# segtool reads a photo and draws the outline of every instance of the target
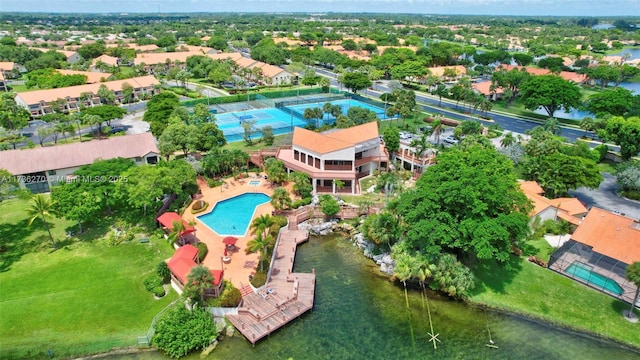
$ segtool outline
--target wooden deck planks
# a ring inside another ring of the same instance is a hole
[[[256,342],[305,312],[313,308],[315,289],[315,273],[292,273],[297,245],[308,240],[308,232],[303,230],[294,230],[289,229],[281,231],[276,250],[276,255],[272,265],[271,277],[268,279],[267,283],[259,293],[248,293],[243,296],[243,302],[237,315],[227,315],[228,320],[252,343]]]

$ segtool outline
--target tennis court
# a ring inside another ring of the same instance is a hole
[[[292,132],[294,126],[304,127],[308,124],[303,115],[305,108],[322,108],[327,101],[308,103],[275,108],[252,109],[246,104],[240,103],[234,106],[243,111],[231,111],[223,113],[219,113],[215,115],[216,121],[228,142],[243,141],[244,129],[241,124],[246,121],[255,121],[254,127],[256,131],[252,132],[252,138],[260,138],[262,135],[260,129],[266,126],[271,126],[275,135],[286,134]],[[349,108],[356,106],[371,110],[375,112],[382,121],[387,119],[384,113],[384,109],[357,100],[345,99],[328,101],[328,102],[341,107],[344,114],[346,114]],[[326,113],[322,120],[322,123],[334,123],[336,118]],[[223,104],[225,108],[231,104]]]

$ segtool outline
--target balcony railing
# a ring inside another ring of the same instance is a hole
[[[353,167],[350,165],[329,165],[325,164],[325,170],[334,170],[345,171],[349,171],[353,170]]]

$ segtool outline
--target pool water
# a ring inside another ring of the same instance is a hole
[[[591,271],[591,267],[587,265],[583,264],[579,262],[575,262],[566,269],[566,273],[583,280],[597,288],[603,289],[608,291],[619,296],[625,291],[613,280],[609,278],[599,274]]]
[[[307,126],[307,122],[303,116],[305,108],[322,108],[327,101],[321,102],[293,105],[281,108],[272,108],[256,109],[215,114],[216,123],[225,136],[227,142],[242,141],[244,134],[243,122],[249,120],[256,120],[255,127],[257,131],[253,132],[252,138],[260,138],[262,135],[260,129],[266,126],[272,126],[274,135],[291,133],[294,127],[303,127]],[[329,102],[335,105],[339,105],[342,109],[343,114],[346,114],[350,107],[360,107],[374,111],[381,120],[387,119],[384,109],[356,100],[345,99],[343,100],[334,100]],[[318,120],[318,125],[325,123],[333,124],[336,118],[325,113],[322,120]]]
[[[266,203],[270,201],[270,197],[262,193],[247,193],[218,202],[211,212],[197,217],[201,222],[219,235],[224,236],[232,235],[235,236],[245,236],[246,233],[254,214],[257,206]]]

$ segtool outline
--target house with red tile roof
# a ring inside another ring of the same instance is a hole
[[[167,261],[167,265],[171,273],[171,279],[172,287],[181,294],[188,281],[188,276],[192,269],[198,265],[198,248],[188,244],[178,248],[172,257]],[[210,270],[213,280],[211,286],[205,290],[205,297],[217,297],[222,293],[224,270]]]
[[[79,110],[83,105],[87,107],[101,105],[100,97],[97,96],[100,86],[105,86],[112,91],[118,100],[123,100],[122,86],[126,83],[134,87],[133,98],[138,99],[154,95],[157,91],[155,87],[160,84],[155,77],[149,75],[140,77],[97,83],[93,83],[62,88],[48,89],[16,93],[15,100],[18,105],[26,108],[34,118],[53,112],[52,102],[63,100],[64,102],[61,106],[62,110],[68,112]]]
[[[56,69],[55,71],[63,75],[83,75],[87,77],[86,84],[93,84],[102,82],[106,82],[113,75],[105,73],[86,71],[81,71],[61,69]]]
[[[532,219],[539,218],[541,222],[548,220],[553,220],[562,219],[576,226],[580,224],[582,217],[589,211],[577,198],[565,198],[549,199],[543,196],[544,191],[536,181],[520,181],[519,184],[523,192],[531,202],[533,204],[533,208],[529,215]]]
[[[629,303],[633,302],[636,290],[636,286],[625,278],[626,267],[635,262],[640,262],[640,221],[631,218],[595,207],[592,207],[588,213],[580,223],[568,241],[552,254],[549,263],[549,268],[584,284],[602,291],[607,294]]]
[[[504,88],[500,87],[493,89],[491,89],[492,81],[483,81],[485,82],[472,83],[472,87],[473,91],[479,94],[484,95],[487,100],[493,101],[498,100],[502,98],[504,93]]]
[[[307,173],[312,181],[314,193],[347,193],[354,194],[360,192],[358,180],[363,177],[370,175],[376,170],[386,168],[389,160],[387,152],[384,146],[380,141],[377,122],[372,122],[344,129],[334,129],[320,133],[298,127],[294,129],[291,149],[279,149],[276,156],[279,160],[283,161],[288,172],[295,171]],[[341,180],[344,186],[342,189],[336,188],[336,180]]]
[[[445,71],[449,69],[454,70],[452,71],[456,73],[455,77],[448,79],[453,80],[466,76],[466,68],[461,65],[456,65],[454,66],[445,66],[429,67],[427,68],[430,72],[431,75],[442,78],[445,77]]]
[[[535,75],[546,75],[553,74],[550,70],[531,67],[527,67],[517,66],[506,64],[502,64],[497,67],[497,70],[503,70],[510,71],[514,69],[518,69],[519,70],[523,69],[530,74]],[[566,71],[562,71],[556,75],[561,77],[565,80],[574,82],[578,84],[586,83],[588,80],[587,74],[580,74],[573,72]]]
[[[84,180],[75,178],[73,174],[82,166],[91,164],[97,160],[105,160],[119,158],[133,159],[136,165],[157,163],[159,154],[155,139],[151,133],[142,133],[133,135],[117,136],[105,139],[27,149],[0,151],[0,169],[5,169],[18,179],[20,187],[25,188],[35,193],[49,192],[52,186],[65,181],[80,181]]]

